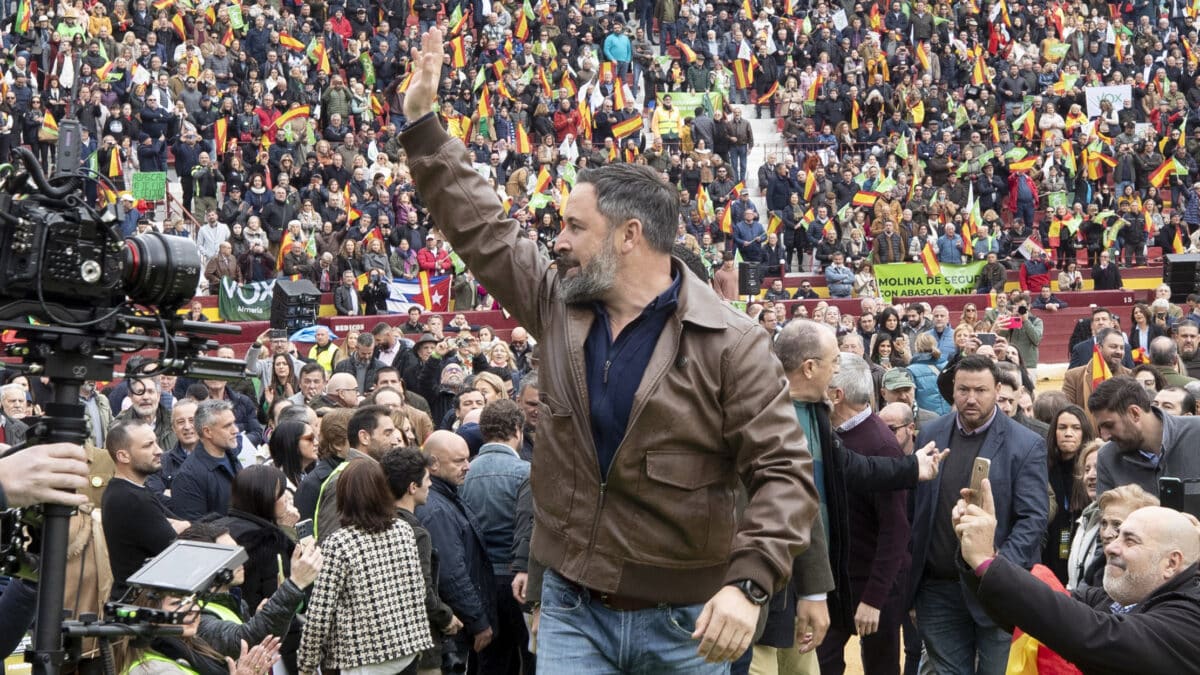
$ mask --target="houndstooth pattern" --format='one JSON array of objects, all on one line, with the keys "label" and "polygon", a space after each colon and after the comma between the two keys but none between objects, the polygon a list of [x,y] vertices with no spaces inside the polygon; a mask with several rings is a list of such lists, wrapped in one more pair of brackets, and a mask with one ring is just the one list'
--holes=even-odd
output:
[{"label": "houndstooth pattern", "polygon": [[341,669],[379,663],[423,651],[433,646],[424,602],[425,588],[413,531],[407,523],[397,519],[390,530],[375,535],[352,527],[339,529],[322,544],[323,565],[314,586],[298,656],[300,671],[315,673],[317,666]]}]

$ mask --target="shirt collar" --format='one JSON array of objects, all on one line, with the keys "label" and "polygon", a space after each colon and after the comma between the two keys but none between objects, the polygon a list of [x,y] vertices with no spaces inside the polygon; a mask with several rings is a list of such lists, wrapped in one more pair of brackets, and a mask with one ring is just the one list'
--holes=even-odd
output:
[{"label": "shirt collar", "polygon": [[958,413],[955,414],[955,420],[958,431],[963,437],[968,437],[986,433],[997,417],[998,412],[998,407],[994,406],[992,415],[984,424],[975,430],[968,432],[962,425],[961,419]]},{"label": "shirt collar", "polygon": [[[642,311],[642,316],[652,313],[672,311],[678,306],[683,277],[679,271],[672,269],[672,282],[668,288],[652,300]],[[593,309],[598,317],[608,318],[608,311],[604,304],[596,300],[593,304]]]},{"label": "shirt collar", "polygon": [[840,433],[848,432],[856,427],[866,420],[872,413],[871,407],[867,405],[864,409],[847,420],[835,430]]}]

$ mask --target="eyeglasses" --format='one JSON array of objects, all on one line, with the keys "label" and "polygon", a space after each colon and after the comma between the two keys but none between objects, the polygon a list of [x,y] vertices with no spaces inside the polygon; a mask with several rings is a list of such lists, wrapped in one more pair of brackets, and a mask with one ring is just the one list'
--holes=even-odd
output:
[{"label": "eyeglasses", "polygon": [[888,427],[891,431],[895,432],[903,428],[907,428],[910,424],[901,424],[897,425],[888,425]]}]

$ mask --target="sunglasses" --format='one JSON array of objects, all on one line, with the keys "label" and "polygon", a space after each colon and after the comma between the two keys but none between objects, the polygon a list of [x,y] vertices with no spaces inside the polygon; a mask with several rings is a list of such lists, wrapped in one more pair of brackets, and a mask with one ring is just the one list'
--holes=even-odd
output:
[{"label": "sunglasses", "polygon": [[308,434],[301,436],[299,440],[304,441],[311,442],[315,441],[316,437],[315,434]]}]

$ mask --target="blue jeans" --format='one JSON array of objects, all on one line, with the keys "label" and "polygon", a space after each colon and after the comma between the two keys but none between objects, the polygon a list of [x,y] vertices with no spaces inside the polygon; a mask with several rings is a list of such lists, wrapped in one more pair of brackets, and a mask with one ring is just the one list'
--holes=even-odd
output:
[{"label": "blue jeans", "polygon": [[703,605],[671,606],[665,604],[639,611],[619,611],[610,609],[591,599],[587,592],[548,569],[544,576],[537,653],[538,670],[547,673],[658,675],[728,675],[729,663],[708,664],[698,653],[699,641],[690,638]]},{"label": "blue jeans", "polygon": [[978,625],[967,607],[962,588],[958,581],[927,580],[922,582],[916,598],[917,627],[926,647],[927,653],[937,675],[1005,675],[1012,636],[998,627]]},{"label": "blue jeans", "polygon": [[736,181],[744,181],[747,169],[748,146],[744,144],[738,144],[730,146],[728,161]]}]

